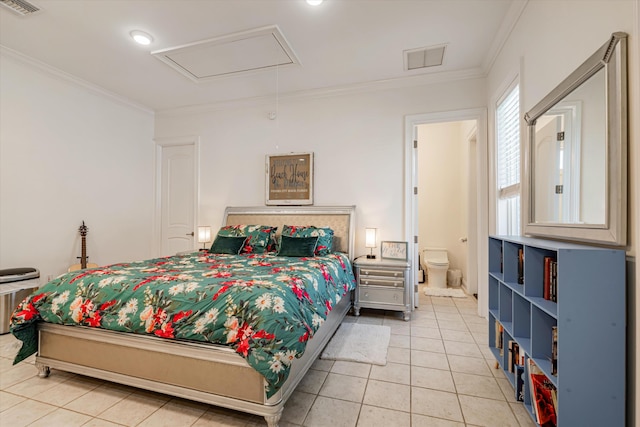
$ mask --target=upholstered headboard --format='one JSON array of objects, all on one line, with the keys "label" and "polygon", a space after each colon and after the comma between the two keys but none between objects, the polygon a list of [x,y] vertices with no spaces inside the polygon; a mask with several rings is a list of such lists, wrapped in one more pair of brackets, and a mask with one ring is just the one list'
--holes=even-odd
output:
[{"label": "upholstered headboard", "polygon": [[282,230],[284,225],[312,225],[320,227],[329,227],[334,230],[333,246],[332,250],[347,253],[350,259],[354,258],[355,206],[336,206],[322,207],[318,206],[306,207],[278,207],[269,206],[265,207],[226,207],[222,225],[237,225],[246,224],[274,226],[278,226],[277,236]]}]

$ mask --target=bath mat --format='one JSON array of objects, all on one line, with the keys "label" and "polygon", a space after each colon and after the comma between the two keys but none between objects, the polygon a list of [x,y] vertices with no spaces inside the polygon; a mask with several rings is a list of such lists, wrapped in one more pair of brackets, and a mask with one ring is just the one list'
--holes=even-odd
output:
[{"label": "bath mat", "polygon": [[322,353],[321,359],[332,360],[350,361],[380,365],[386,365],[387,359],[387,353],[390,340],[390,327],[386,326],[373,325],[353,323],[342,323]]},{"label": "bath mat", "polygon": [[462,289],[456,288],[433,288],[426,286],[424,290],[425,295],[430,296],[452,297],[463,298],[467,296]]}]

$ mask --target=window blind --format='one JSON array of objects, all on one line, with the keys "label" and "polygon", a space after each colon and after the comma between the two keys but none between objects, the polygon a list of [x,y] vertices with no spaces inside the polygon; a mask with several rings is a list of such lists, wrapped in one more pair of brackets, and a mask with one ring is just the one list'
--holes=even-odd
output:
[{"label": "window blind", "polygon": [[518,86],[515,86],[497,106],[496,115],[497,162],[497,179],[498,189],[501,191],[520,183],[520,137],[519,114],[519,93]]}]

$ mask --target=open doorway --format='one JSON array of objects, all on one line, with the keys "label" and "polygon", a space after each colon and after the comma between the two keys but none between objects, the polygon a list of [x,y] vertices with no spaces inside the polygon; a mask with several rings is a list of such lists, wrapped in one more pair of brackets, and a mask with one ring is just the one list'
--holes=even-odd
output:
[{"label": "open doorway", "polygon": [[[439,247],[452,248],[452,264],[450,268],[461,270],[464,290],[469,294],[478,296],[478,314],[486,316],[486,303],[488,282],[486,245],[488,237],[488,169],[486,125],[486,109],[474,109],[448,112],[423,114],[405,117],[406,152],[405,160],[406,180],[405,178],[407,241],[412,242],[410,251],[415,282],[414,306],[418,300],[419,284],[418,276],[419,256],[425,246],[433,244]],[[421,127],[428,139],[429,130],[444,129],[447,133],[458,133],[457,141],[464,154],[448,153],[454,160],[444,167],[442,159],[432,167],[436,177],[429,178],[440,188],[430,196],[425,183],[421,184],[419,175],[430,175],[419,171],[430,166],[422,166],[419,159],[420,131]],[[457,227],[445,234],[449,237],[422,236],[420,224],[422,214],[420,207],[421,196],[426,193],[431,200],[425,202],[442,205],[446,213],[446,206],[454,197],[458,199],[455,209],[465,211],[461,219],[457,219]],[[449,187],[441,167],[452,169],[465,177],[456,188]],[[435,226],[442,227],[442,221],[435,218]],[[446,221],[450,221],[453,215],[446,215]],[[433,152],[430,157],[437,157],[439,153]],[[440,149],[446,150],[446,146],[439,146]],[[461,198],[460,192],[466,193]]]},{"label": "open doorway", "polygon": [[[475,149],[477,124],[475,120],[422,124],[417,126],[417,145],[418,207],[417,205],[419,254],[425,284],[434,290],[440,291],[448,286],[450,290],[461,288],[466,294],[477,295],[477,275],[473,262],[469,263],[469,247],[468,243],[469,227],[474,228],[474,224],[470,224],[470,220],[476,217],[475,192],[468,189],[475,183]],[[425,260],[430,256],[436,256],[441,265],[428,268]],[[439,281],[438,269],[443,273]]]}]

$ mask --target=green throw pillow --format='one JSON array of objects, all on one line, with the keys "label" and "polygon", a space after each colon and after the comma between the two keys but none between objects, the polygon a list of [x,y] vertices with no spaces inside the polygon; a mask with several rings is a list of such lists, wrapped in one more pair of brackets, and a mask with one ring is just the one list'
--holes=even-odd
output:
[{"label": "green throw pillow", "polygon": [[235,255],[239,254],[244,245],[246,241],[249,237],[245,236],[227,236],[217,235],[210,249],[210,252],[216,254],[231,254]]},{"label": "green throw pillow", "polygon": [[299,237],[281,236],[280,248],[278,254],[279,256],[298,257],[314,257],[315,251],[318,241],[318,237]]}]

